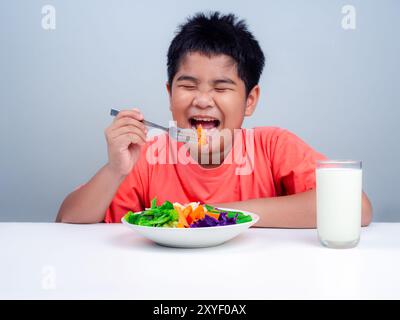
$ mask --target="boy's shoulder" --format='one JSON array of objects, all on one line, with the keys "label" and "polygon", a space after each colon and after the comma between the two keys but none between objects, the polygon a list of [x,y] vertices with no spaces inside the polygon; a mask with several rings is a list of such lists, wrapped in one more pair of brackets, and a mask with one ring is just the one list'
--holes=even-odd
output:
[{"label": "boy's shoulder", "polygon": [[254,130],[256,134],[270,135],[277,134],[281,133],[283,131],[287,131],[286,129],[276,126],[257,126],[252,129]]},{"label": "boy's shoulder", "polygon": [[254,137],[255,141],[263,147],[271,150],[276,148],[287,147],[295,145],[307,145],[304,141],[294,133],[287,129],[275,126],[259,126],[253,128],[254,132]]},{"label": "boy's shoulder", "polygon": [[251,129],[255,130],[254,131],[254,136],[260,138],[270,140],[274,140],[280,138],[278,137],[287,136],[295,136],[293,133],[288,130],[287,129],[276,126],[258,126]]}]

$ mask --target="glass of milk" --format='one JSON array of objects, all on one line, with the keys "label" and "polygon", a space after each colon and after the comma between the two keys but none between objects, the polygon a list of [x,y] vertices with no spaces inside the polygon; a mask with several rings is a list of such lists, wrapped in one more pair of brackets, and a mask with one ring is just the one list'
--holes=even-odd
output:
[{"label": "glass of milk", "polygon": [[325,246],[331,248],[351,248],[357,246],[360,237],[361,225],[362,184],[362,165],[361,161],[346,160],[325,160],[317,162],[316,173],[316,189],[317,229],[320,242]]}]

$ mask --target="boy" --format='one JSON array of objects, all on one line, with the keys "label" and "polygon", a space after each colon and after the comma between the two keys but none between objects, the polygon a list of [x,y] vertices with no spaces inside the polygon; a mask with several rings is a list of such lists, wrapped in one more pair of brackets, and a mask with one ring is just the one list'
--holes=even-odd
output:
[{"label": "boy", "polygon": [[[139,211],[150,206],[151,198],[156,197],[158,205],[166,200],[183,203],[198,201],[216,206],[240,209],[258,213],[260,217],[257,227],[316,228],[315,187],[315,161],[326,158],[289,131],[273,127],[261,127],[249,130],[241,128],[244,117],[251,116],[255,109],[260,95],[259,79],[264,65],[264,55],[258,43],[242,21],[238,21],[234,15],[207,14],[197,14],[180,27],[168,50],[168,78],[167,87],[172,115],[179,128],[192,128],[206,133],[207,139],[206,146],[175,141],[166,134],[150,141],[146,141],[147,130],[141,121],[144,117],[138,108],[121,111],[105,131],[108,148],[108,163],[87,183],[71,194],[63,201],[56,221],[76,223],[118,222],[128,210]],[[363,193],[362,208],[362,225],[371,223],[372,211],[368,198]],[[168,161],[153,161],[155,153],[159,155],[168,153]],[[243,171],[243,162],[232,161],[232,156],[247,160]]]}]

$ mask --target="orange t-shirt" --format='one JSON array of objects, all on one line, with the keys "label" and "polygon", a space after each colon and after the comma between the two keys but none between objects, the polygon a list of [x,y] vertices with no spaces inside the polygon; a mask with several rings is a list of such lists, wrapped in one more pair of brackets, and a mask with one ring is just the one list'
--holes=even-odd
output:
[{"label": "orange t-shirt", "polygon": [[156,196],[158,205],[166,201],[185,203],[196,201],[208,204],[241,201],[257,198],[271,197],[294,194],[315,188],[315,172],[316,160],[325,159],[325,156],[317,152],[294,134],[286,130],[275,127],[257,127],[253,129],[240,129],[238,137],[242,139],[234,139],[233,147],[221,165],[214,168],[204,168],[194,161],[183,163],[179,159],[187,150],[183,144],[171,139],[165,134],[148,141],[142,149],[140,158],[130,173],[121,184],[106,213],[105,222],[109,223],[118,222],[127,211],[140,211],[150,206],[150,201]]}]

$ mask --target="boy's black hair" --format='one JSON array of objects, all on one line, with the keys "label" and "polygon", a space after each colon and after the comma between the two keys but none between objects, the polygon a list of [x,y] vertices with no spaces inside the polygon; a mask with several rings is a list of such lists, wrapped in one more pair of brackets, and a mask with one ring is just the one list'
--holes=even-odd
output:
[{"label": "boy's black hair", "polygon": [[167,58],[168,76],[168,83],[172,88],[172,81],[179,67],[181,60],[187,53],[194,52],[198,52],[209,56],[223,54],[227,55],[233,58],[237,65],[238,76],[244,81],[247,95],[253,87],[258,84],[265,62],[265,57],[257,41],[247,28],[246,23],[242,20],[238,20],[236,16],[232,14],[222,15],[218,12],[213,12],[208,14],[200,13],[196,14],[179,27],[178,32],[172,41],[168,50]]}]

